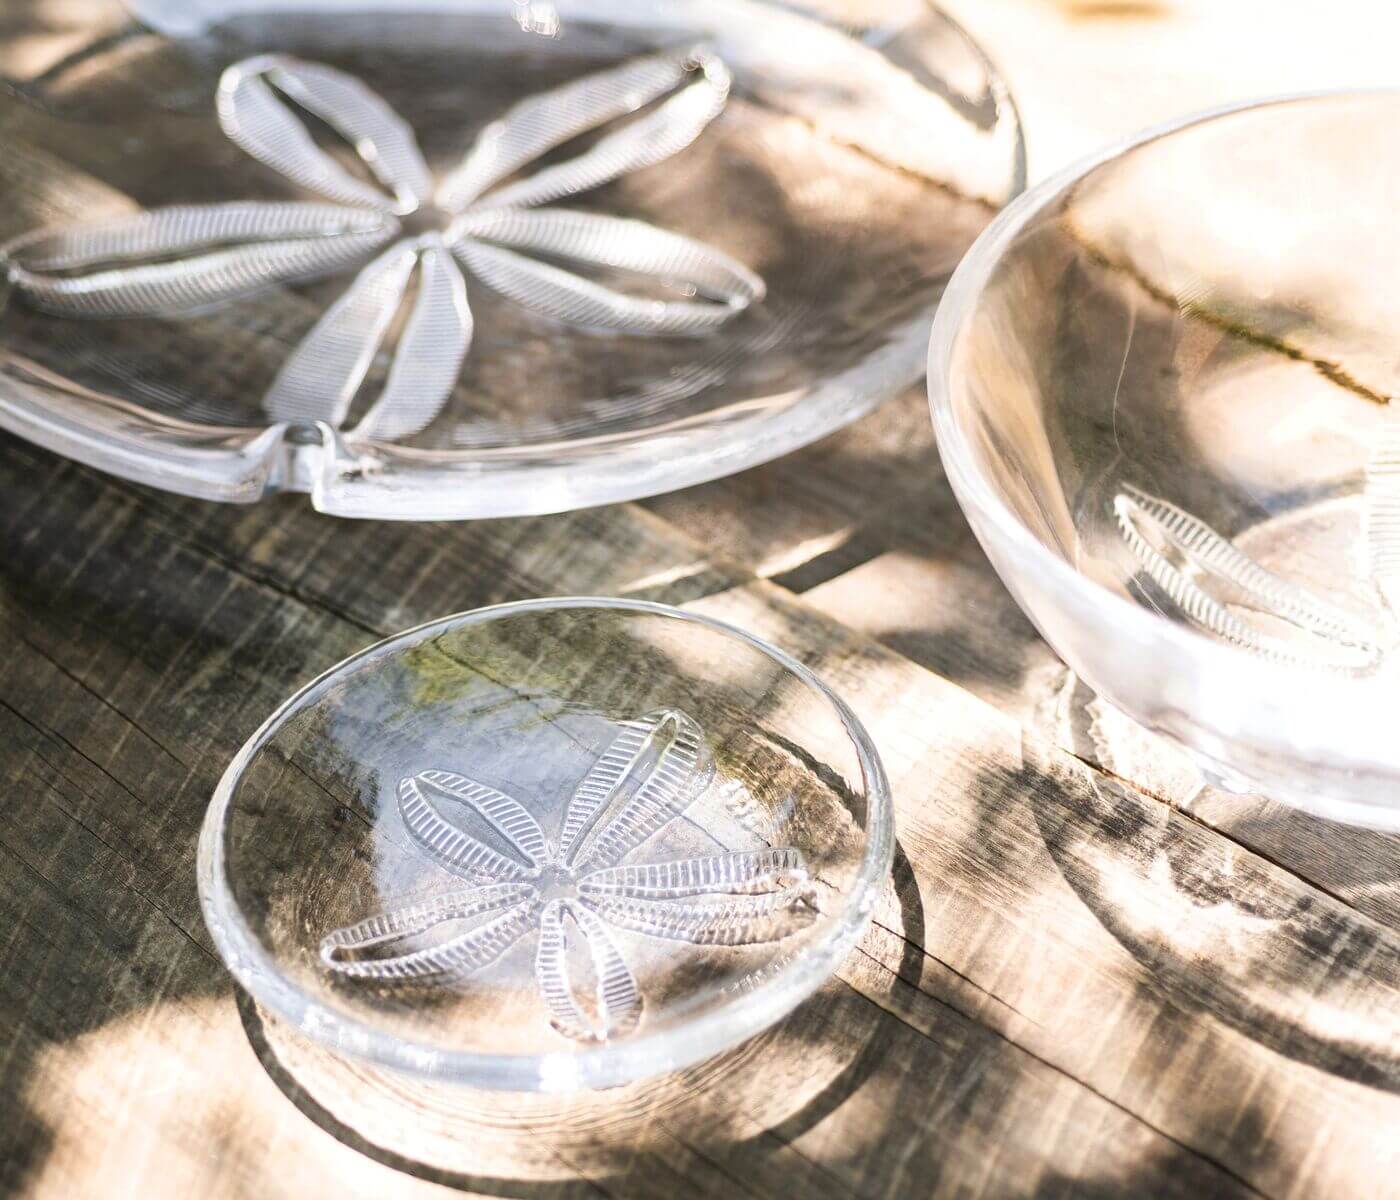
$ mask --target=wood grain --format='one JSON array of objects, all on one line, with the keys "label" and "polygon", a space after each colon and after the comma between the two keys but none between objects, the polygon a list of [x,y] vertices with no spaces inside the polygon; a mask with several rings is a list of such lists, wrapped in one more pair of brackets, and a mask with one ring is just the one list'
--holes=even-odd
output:
[{"label": "wood grain", "polygon": [[[297,496],[245,508],[210,506],[107,480],[6,437],[0,447],[0,934],[0,1193],[28,1196],[703,1196],[1380,1196],[1400,1193],[1399,843],[1203,790],[1177,760],[1090,698],[1039,640],[991,573],[941,478],[921,394],[914,391],[838,436],[771,466],[676,496],[563,517],[453,525],[402,526],[321,519]],[[896,788],[900,853],[874,927],[834,982],[774,1032],[677,1100],[641,1096],[628,1120],[589,1136],[541,1122],[530,1147],[497,1149],[453,1171],[404,1160],[361,1141],[294,1089],[212,952],[194,894],[194,846],[205,803],[228,758],[281,698],[341,657],[398,628],[484,603],[564,592],[639,596],[692,606],[769,636],[813,665],[849,699],[876,737]],[[951,6],[1024,81],[1022,101],[1045,163],[1164,108],[1207,103],[1230,92],[1238,14],[1208,18],[1198,6],[965,1]],[[1318,72],[1250,61],[1248,75],[1278,91]],[[1329,11],[1330,42],[1367,27],[1369,8],[1344,4]],[[1268,45],[1307,21],[1308,5],[1269,6]],[[59,13],[34,69],[63,58],[76,18]]]},{"label": "wood grain", "polygon": [[[8,1185],[39,1196],[86,1190],[108,1161],[163,1161],[168,1140],[206,1148],[171,1167],[181,1193],[292,1195],[299,1173],[275,1184],[257,1165],[269,1104],[258,1059],[235,1038],[230,987],[200,925],[193,881],[193,850],[203,806],[224,763],[279,696],[391,625],[439,610],[447,593],[467,606],[495,596],[496,573],[428,573],[408,612],[396,595],[392,621],[362,598],[353,617],[334,612],[317,592],[315,542],[345,527],[292,502],[249,510],[211,509],[113,483],[7,439],[0,451],[0,490],[18,500],[42,476],[44,502],[9,504],[0,537],[6,572],[4,619],[15,649],[0,675],[0,707],[9,719],[5,789],[31,798],[4,814],[5,905],[24,934],[7,942],[0,1000],[12,1030],[2,1087],[19,1105],[0,1154]],[[805,1016],[838,1046],[864,1047],[868,1061],[852,1094],[801,1132],[794,1149],[838,1182],[831,1194],[862,1194],[872,1178],[891,1191],[947,1173],[943,1194],[955,1194],[996,1155],[1026,1180],[1073,1180],[1086,1144],[1118,1173],[1140,1171],[1161,1194],[1190,1194],[1181,1181],[1241,1192],[1239,1181],[934,992],[898,977],[902,898],[893,897],[871,949],[848,965],[840,1001],[818,1000]],[[242,523],[264,513],[255,543],[281,542],[275,563],[250,574],[202,549],[183,517],[210,514]],[[515,523],[468,526],[355,526],[410,557],[436,540],[452,543],[464,563]],[[370,1187],[316,1126],[296,1116],[296,1128],[320,1147],[314,1162],[325,1178]],[[624,1172],[627,1195],[665,1190],[653,1146]],[[771,1138],[692,1150],[692,1156],[773,1154]],[[912,1123],[931,1081],[941,1079],[950,1099]],[[685,1179],[697,1191],[730,1194],[727,1175],[711,1182],[692,1164]],[[1034,1114],[1049,1106],[1083,1136],[1035,1127]],[[214,1094],[191,1104],[186,1073],[220,1081]],[[134,1175],[145,1195],[156,1185],[147,1166]],[[673,554],[685,560],[695,548],[673,534]],[[593,542],[604,557],[617,531]],[[139,1082],[147,1070],[165,1083],[147,1088]],[[780,1173],[761,1194],[783,1194]],[[821,641],[807,653],[821,665]]]},{"label": "wood grain", "polygon": [[[926,1124],[895,1079],[930,1051],[910,1036],[980,1038],[979,1069],[1016,1097],[1053,1085],[1056,1111],[1089,1111],[1108,1146],[1147,1139],[1150,1160],[1206,1172],[1212,1188],[1286,1195],[1300,1178],[1319,1194],[1347,1194],[1376,1169],[1375,1128],[1394,1117],[1396,937],[1385,928],[1146,797],[1125,791],[1044,745],[963,689],[839,627],[771,585],[738,582],[732,571],[694,603],[800,651],[849,696],[878,738],[895,783],[907,871],[844,980],[888,1017],[863,1035],[880,1047],[865,1086],[886,1098],[883,1118],[849,1100],[804,1135],[825,1167],[844,1137],[896,1138],[906,1154],[937,1157],[949,1143],[1010,1157],[1012,1179],[1078,1179],[1087,1168],[1027,1113],[1024,1125],[991,1133],[976,1106],[943,1108]],[[44,505],[15,503],[4,531],[7,625],[20,634],[0,692],[18,747],[9,784],[39,798],[3,827],[7,853],[22,860],[29,893],[40,878],[63,891],[62,919],[36,924],[42,935],[13,941],[5,979],[34,981],[6,999],[31,1037],[60,1046],[128,1018],[149,1023],[227,990],[198,921],[192,878],[192,848],[202,807],[222,765],[267,709],[302,680],[378,634],[438,612],[558,583],[547,558],[532,559],[503,591],[495,556],[538,521],[446,526],[349,526],[312,515],[293,500],[248,509],[214,508],[120,485],[10,442],[0,482],[16,498],[36,474],[47,476]],[[652,562],[696,580],[699,548],[651,518],[621,507],[590,516],[597,563],[650,533]],[[382,561],[436,559],[457,569],[425,572],[416,588],[366,587],[348,607],[332,595],[338,553],[365,554],[375,542]],[[905,961],[911,889],[921,912],[917,962]],[[636,577],[594,568],[590,582],[623,588]],[[26,1079],[14,1092],[34,1095],[32,1059],[9,1055]],[[51,1114],[57,1079],[39,1089]],[[954,1070],[942,1087],[975,1086]]]}]

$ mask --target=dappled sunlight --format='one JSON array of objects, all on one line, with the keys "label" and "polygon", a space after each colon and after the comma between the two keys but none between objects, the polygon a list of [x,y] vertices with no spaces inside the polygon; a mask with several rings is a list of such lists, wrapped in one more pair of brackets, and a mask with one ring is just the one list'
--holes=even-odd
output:
[{"label": "dappled sunlight", "polygon": [[1283,122],[1266,110],[1221,121],[1218,131],[1205,128],[1144,147],[1085,180],[1075,194],[1065,222],[1073,235],[1117,268],[1146,281],[1149,290],[1175,298],[1182,311],[1242,326],[1249,334],[1280,339],[1308,356],[1340,364],[1368,390],[1384,395],[1400,388],[1400,374],[1378,340],[1400,320],[1400,274],[1394,241],[1384,236],[1397,166],[1371,134],[1372,125],[1384,127],[1385,113],[1364,101],[1354,105],[1351,137],[1345,117],[1321,104],[1313,117],[1300,112]]},{"label": "dappled sunlight", "polygon": [[[1257,951],[1258,937],[1277,929],[1277,920],[1247,914],[1228,898],[1207,902],[1178,890],[1171,861],[1164,855],[1156,855],[1146,871],[1136,864],[1116,863],[1107,864],[1100,875],[1103,901],[1142,937],[1156,944],[1169,943],[1173,954],[1206,965],[1222,955],[1236,961]],[[1222,875],[1230,874],[1229,857],[1222,866]]]},{"label": "dappled sunlight", "polygon": [[[255,1059],[230,995],[156,1004],[37,1055],[22,1100],[52,1140],[30,1186],[57,1195],[99,1195],[147,1200],[183,1200],[222,1192],[225,1179],[236,1179],[238,1194],[273,1198],[320,1194],[332,1187],[337,1195],[375,1200],[397,1186],[393,1173],[324,1136],[307,1137],[303,1121],[295,1117]],[[121,1139],[95,1135],[95,1130],[122,1128]]]},{"label": "dappled sunlight", "polygon": [[[163,494],[0,437],[0,779],[0,1192],[31,1200],[352,1200],[916,1197],[1287,1200],[1388,1195],[1400,1168],[1400,839],[1305,816],[1144,727],[1063,664],[1002,582],[958,503],[934,442],[918,327],[1017,173],[1022,149],[999,78],[926,0],[803,0],[756,11],[726,0],[714,39],[735,88],[685,148],[558,204],[711,245],[768,284],[767,298],[720,314],[701,280],[580,259],[560,284],[553,256],[576,223],[517,226],[464,198],[475,239],[541,254],[520,270],[644,314],[713,319],[705,338],[642,337],[551,324],[472,281],[470,354],[446,365],[423,418],[378,427],[394,456],[357,462],[351,484],[395,485],[440,457],[470,460],[483,495],[561,508],[598,498],[580,480],[676,482],[675,471],[792,448],[894,390],[889,403],[775,462],[641,502],[497,521],[331,521],[295,495],[238,507]],[[1290,613],[1312,632],[1337,608],[1388,654],[1400,631],[1400,431],[1387,399],[1400,393],[1400,258],[1388,224],[1400,159],[1385,137],[1337,137],[1316,128],[1228,145],[1162,146],[1083,187],[1019,241],[955,364],[978,372],[974,447],[1027,527],[1065,561],[1150,609],[1158,576],[1276,638]],[[216,91],[230,62],[275,91],[272,124],[376,189],[375,113],[410,127],[425,179],[442,180],[517,102],[671,47],[674,13],[709,23],[706,5],[566,0],[395,3],[330,0],[0,0],[0,240],[155,208],[306,199],[273,136],[251,154],[221,132]],[[983,44],[1027,114],[1033,179],[1145,122],[1248,94],[1391,78],[1400,14],[1357,0],[937,0]],[[178,422],[266,424],[262,396],[354,277],[348,271],[173,320],[69,320],[70,341],[14,287],[4,308],[22,381]],[[571,594],[661,601],[733,626],[785,654],[649,609],[633,628],[565,606],[488,634],[493,616],[361,659],[360,683],[326,669],[395,631],[500,602]],[[345,343],[364,385],[335,420],[363,432],[428,282],[420,264],[374,336]],[[550,178],[654,111],[622,87],[602,126],[493,180],[508,193]],[[1159,689],[1137,715],[1157,728],[1212,716],[1220,733],[1258,714],[1219,688]],[[1191,674],[1087,619],[1078,641],[1136,686]],[[111,270],[42,244],[30,275],[60,290]],[[444,208],[424,202],[393,215],[395,238],[441,239]],[[304,99],[328,83],[354,117],[347,144]],[[813,9],[850,26],[852,50],[826,25],[779,37]],[[1018,596],[1063,584],[1027,570]],[[522,473],[572,447],[548,480]],[[171,242],[126,267],[172,264]],[[1254,567],[1307,590],[1270,592]]]},{"label": "dappled sunlight", "polygon": [[[1122,1103],[1143,1103],[1163,1081],[1195,1070],[1224,1107],[1249,1104],[1250,1080],[1263,1070],[1289,1082],[1290,1104],[1277,1136],[1295,1146],[1330,1137],[1337,1154],[1314,1169],[1335,1185],[1367,1160],[1376,1105],[1400,1114],[1400,1027],[1395,1016],[1400,985],[1400,937],[1368,923],[1257,856],[1021,732],[1018,725],[951,685],[796,609],[759,603],[762,586],[703,600],[705,611],[758,628],[781,645],[833,638],[820,662],[877,740],[891,778],[903,842],[920,866],[917,881],[925,919],[920,974],[905,978],[954,1005]],[[1153,1122],[1188,1144],[1219,1148],[1228,1132],[1165,1100],[1147,1101]],[[1184,802],[1200,789],[1199,777],[1164,760],[1157,777]],[[1151,738],[1132,748],[1115,739],[1120,764],[1145,761]],[[1117,718],[1099,706],[1080,728],[1111,729]],[[1321,1093],[1306,1086],[1321,1071],[1340,1084]],[[1345,967],[1353,961],[1367,964],[1361,978]]]},{"label": "dappled sunlight", "polygon": [[629,596],[664,588],[693,579],[711,569],[710,562],[703,560],[698,560],[665,568],[627,580],[617,588],[618,595]]}]

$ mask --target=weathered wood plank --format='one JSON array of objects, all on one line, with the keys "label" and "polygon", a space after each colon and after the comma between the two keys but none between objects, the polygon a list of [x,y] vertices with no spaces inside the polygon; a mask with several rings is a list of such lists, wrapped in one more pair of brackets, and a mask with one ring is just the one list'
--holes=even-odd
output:
[{"label": "weathered wood plank", "polygon": [[644,506],[682,530],[704,530],[706,546],[765,578],[772,578],[799,593],[878,554],[880,526],[928,495],[927,450],[932,441],[922,387],[909,391],[843,431],[776,462],[729,479],[644,501]]},{"label": "weathered wood plank", "polygon": [[[1270,1195],[1333,1194],[1378,1187],[1393,1152],[1367,1123],[1383,1112],[1400,1113],[1400,1027],[1391,1011],[1400,978],[1400,935],[1197,823],[1054,750],[962,690],[888,652],[878,652],[760,584],[695,603],[799,649],[822,646],[820,667],[865,719],[882,750],[896,790],[901,840],[919,883],[927,958],[920,984],[963,1004],[982,1021]],[[1370,1162],[1352,1173],[1353,1154]]]},{"label": "weathered wood plank", "polygon": [[[760,584],[718,590],[696,602],[803,652],[850,696],[881,740],[900,798],[901,839],[913,869],[901,882],[924,912],[917,967],[901,963],[903,917],[892,899],[859,961],[844,974],[904,1028],[933,1014],[963,1030],[984,1026],[1001,1098],[1052,1090],[997,1134],[1010,1178],[1078,1178],[1081,1129],[1055,1136],[1064,1112],[1089,1104],[1111,1145],[1156,1138],[1155,1160],[1214,1173],[1214,1185],[1283,1195],[1303,1170],[1317,1194],[1342,1194],[1377,1163],[1373,1121],[1388,1119],[1393,1066],[1393,993],[1400,960],[1392,935],[1145,797],[1111,795],[1075,762],[1024,740],[1016,724],[899,656],[875,648]],[[16,663],[3,696],[61,739],[46,752],[74,773],[76,753],[101,764],[102,803],[75,809],[85,823],[122,821],[103,835],[148,847],[133,882],[199,937],[190,856],[201,807],[223,762],[266,710],[298,682],[381,630],[498,595],[491,561],[470,548],[511,536],[510,523],[437,527],[343,526],[289,504],[249,510],[207,508],[110,482],[13,443],[7,449],[9,495],[47,468],[55,478],[43,514],[23,516],[5,532],[13,599],[34,653]],[[805,1134],[832,1156],[842,1138],[893,1137],[918,1162],[965,1144],[986,1113],[958,1108],[958,1089],[973,1086],[955,1070],[922,1073],[920,1087],[944,1124],[906,1123],[916,1106],[883,1072],[871,1073],[889,1103],[883,1125],[822,1124]],[[459,571],[431,572],[405,602],[390,586],[367,588],[348,615],[333,611],[329,589],[335,577],[315,548],[328,530],[359,530],[361,565],[380,553],[412,560],[447,540]],[[208,552],[212,526],[189,515],[238,528],[269,556],[251,568]],[[48,550],[32,528],[80,526],[93,512],[77,550]],[[669,563],[695,562],[696,546],[646,518]],[[34,656],[63,664],[50,672],[59,703],[28,698]],[[160,795],[158,845],[128,792]],[[884,1032],[900,1061],[923,1062],[929,1050]],[[83,684],[88,665],[115,684],[101,702]],[[845,1164],[849,1187],[879,1168],[864,1158]],[[119,713],[138,721],[145,736],[103,727]],[[1358,981],[1345,965],[1365,948],[1371,979]],[[1265,1154],[1252,1130],[1263,1122],[1277,1131]],[[160,846],[182,846],[178,862],[152,862]],[[1309,1159],[1320,1138],[1347,1152]],[[146,607],[159,594],[164,618],[154,630]],[[597,537],[599,560],[611,557],[612,533]],[[973,1185],[944,1162],[949,1187]],[[1327,1023],[1346,1019],[1354,1033],[1341,1037]],[[124,585],[140,595],[114,604]],[[156,570],[130,579],[142,561]],[[542,566],[526,584],[550,578]]]},{"label": "weathered wood plank", "polygon": [[[271,706],[299,682],[372,637],[362,624],[302,595],[270,567],[261,579],[195,544],[153,497],[7,440],[0,448],[5,625],[13,651],[0,669],[0,691],[14,748],[2,757],[6,790],[32,796],[33,803],[7,808],[1,830],[5,910],[12,928],[43,931],[5,943],[0,1000],[9,1030],[2,1087],[19,1111],[0,1161],[23,1165],[28,1194],[61,1195],[105,1163],[121,1162],[148,1181],[169,1137],[193,1148],[169,1167],[182,1192],[292,1194],[299,1170],[285,1186],[262,1167],[261,1141],[276,1108],[250,1052],[237,1051],[227,981],[198,922],[192,852],[204,803],[225,761]],[[850,967],[851,997],[816,1019],[834,1045],[874,1043],[878,1051],[852,1096],[796,1136],[793,1150],[839,1184],[832,1194],[897,1190],[927,1179],[949,1196],[997,1186],[983,1177],[988,1161],[1000,1161],[1030,1192],[1047,1180],[1062,1188],[1079,1174],[1086,1145],[1119,1176],[1140,1175],[1159,1194],[1243,1190],[1231,1176],[941,999],[915,992],[873,953]],[[765,1136],[738,1148],[687,1144],[684,1126],[637,1148],[628,1194],[665,1193],[663,1161],[671,1153],[696,1194],[731,1194],[735,1170],[761,1195],[781,1194],[781,1174],[759,1169],[776,1150]],[[334,524],[294,506],[275,506],[286,564]],[[316,1143],[313,1168],[338,1181],[359,1169],[308,1124],[301,1135],[282,1133],[285,1154],[299,1154],[303,1137]],[[438,608],[443,596],[499,586],[487,565],[476,576],[437,574],[411,605]],[[452,533],[465,544],[489,526],[379,528],[404,553]],[[936,1122],[913,1118],[931,1085],[949,1091]],[[201,1072],[219,1077],[221,1091],[195,1106],[189,1095]],[[697,1160],[741,1154],[738,1163],[704,1176]],[[388,1186],[377,1176],[353,1180],[352,1195]],[[23,500],[46,477],[42,509]],[[1058,1114],[1052,1126],[1036,1124],[1042,1110]],[[61,1160],[39,1146],[71,1148]]]}]

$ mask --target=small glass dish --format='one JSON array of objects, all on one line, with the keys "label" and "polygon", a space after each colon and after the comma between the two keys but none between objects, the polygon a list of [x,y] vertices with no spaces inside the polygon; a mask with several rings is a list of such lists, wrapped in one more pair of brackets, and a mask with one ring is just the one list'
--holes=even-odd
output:
[{"label": "small glass dish", "polygon": [[732,626],[648,602],[577,598],[513,603],[447,618],[391,638],[341,663],[285,703],[242,748],[218,785],[199,840],[199,887],[206,923],[230,971],[253,998],[290,1029],[342,1055],[431,1081],[471,1088],[563,1093],[621,1085],[704,1061],[770,1026],[830,978],[865,927],[892,860],[891,800],[875,747],[848,708],[799,663]]},{"label": "small glass dish", "polygon": [[[930,318],[954,265],[992,215],[1024,182],[1020,126],[1005,88],[972,42],[924,0],[876,0],[845,22],[821,15],[821,6],[744,1],[442,0],[407,7],[390,0],[104,0],[131,20],[31,78],[0,78],[0,151],[15,167],[0,224],[0,427],[108,472],[202,498],[249,502],[278,489],[305,492],[321,512],[414,520],[556,512],[675,490],[768,460],[833,431],[919,379]],[[5,35],[25,39],[23,17]]]},{"label": "small glass dish", "polygon": [[1400,829],[1400,742],[1393,729],[1400,591],[1400,354],[1400,245],[1392,215],[1400,158],[1390,133],[1400,115],[1400,93],[1379,90],[1286,98],[1195,116],[1118,146],[1031,189],[994,221],[955,275],[934,326],[928,372],[933,419],[946,472],[993,565],[1050,644],[1090,687],[1138,722],[1186,747],[1217,786],[1262,793],[1327,817]]}]

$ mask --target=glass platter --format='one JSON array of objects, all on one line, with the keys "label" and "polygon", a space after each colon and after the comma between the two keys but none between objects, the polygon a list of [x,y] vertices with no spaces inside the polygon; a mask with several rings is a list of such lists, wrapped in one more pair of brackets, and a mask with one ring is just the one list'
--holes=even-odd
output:
[{"label": "glass platter", "polygon": [[862,4],[858,24],[808,7],[733,0],[639,4],[629,0],[199,0],[132,0],[113,32],[35,75],[0,79],[0,153],[7,185],[0,225],[0,426],[60,453],[128,478],[203,498],[249,502],[275,490],[305,491],[319,510],[347,516],[434,519],[550,512],[643,496],[718,477],[782,454],[840,427],[919,378],[929,321],[951,269],[995,211],[1023,186],[1020,127],[1005,88],[966,35],[921,0]]}]

